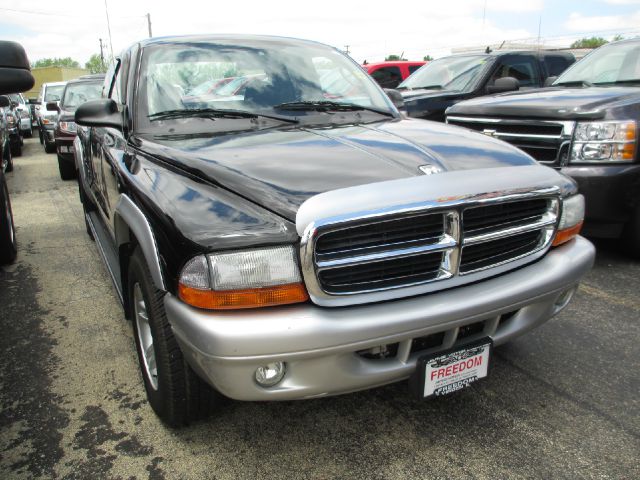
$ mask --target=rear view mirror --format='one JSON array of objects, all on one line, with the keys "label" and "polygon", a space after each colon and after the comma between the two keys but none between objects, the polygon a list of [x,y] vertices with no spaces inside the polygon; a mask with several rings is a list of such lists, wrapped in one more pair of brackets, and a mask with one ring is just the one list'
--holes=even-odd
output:
[{"label": "rear view mirror", "polygon": [[19,43],[8,41],[0,41],[0,94],[13,93],[26,91],[33,87],[34,83],[34,79],[30,71],[30,65],[24,48]]},{"label": "rear view mirror", "polygon": [[405,107],[404,100],[402,95],[398,90],[386,88],[384,90],[387,95],[398,110],[406,108]]},{"label": "rear view mirror", "polygon": [[519,83],[517,79],[512,77],[504,77],[495,80],[494,84],[487,86],[487,93],[501,93],[506,92],[515,91],[519,90]]},{"label": "rear view mirror", "polygon": [[121,129],[124,127],[122,114],[118,111],[118,107],[115,101],[111,99],[101,99],[86,102],[79,106],[75,114],[75,121],[78,125],[90,127],[109,127]]},{"label": "rear view mirror", "polygon": [[59,112],[60,110],[59,106],[58,106],[57,102],[50,102],[46,103],[46,110],[49,111],[54,111]]},{"label": "rear view mirror", "polygon": [[552,85],[557,79],[559,77],[555,76],[549,76],[551,77],[547,77],[544,82],[544,87],[548,87]]},{"label": "rear view mirror", "polygon": [[4,95],[0,95],[0,108],[4,108],[9,107],[11,103],[9,97],[8,97]]}]

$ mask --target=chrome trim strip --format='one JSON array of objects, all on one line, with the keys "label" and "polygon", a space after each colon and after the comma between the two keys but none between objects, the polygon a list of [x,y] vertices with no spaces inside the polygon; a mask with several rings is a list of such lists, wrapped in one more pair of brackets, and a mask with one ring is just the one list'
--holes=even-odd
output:
[{"label": "chrome trim strip", "polygon": [[[156,287],[161,290],[166,291],[165,285],[160,264],[158,249],[153,232],[144,214],[133,202],[126,194],[121,194],[115,209],[116,213],[132,231],[138,241],[150,271],[152,279]],[[118,231],[117,225],[114,225],[115,229],[117,246],[118,248],[129,240],[126,235]]]},{"label": "chrome trim strip", "polygon": [[467,246],[513,236],[523,233],[541,229],[546,226],[555,225],[557,221],[557,215],[553,215],[548,212],[543,218],[536,222],[522,226],[508,228],[495,231],[485,234],[477,235],[465,238],[463,246]]}]

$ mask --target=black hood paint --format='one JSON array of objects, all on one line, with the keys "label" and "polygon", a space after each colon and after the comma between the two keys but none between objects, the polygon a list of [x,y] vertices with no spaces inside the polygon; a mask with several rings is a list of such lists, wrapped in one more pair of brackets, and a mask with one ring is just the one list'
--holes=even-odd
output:
[{"label": "black hood paint", "polygon": [[406,110],[409,116],[413,117],[439,121],[444,121],[446,109],[460,101],[474,97],[475,93],[466,93],[449,90],[425,89],[415,89],[411,90],[401,90]]},{"label": "black hood paint", "polygon": [[605,117],[608,110],[640,102],[640,87],[595,87],[575,88],[555,87],[503,94],[499,95],[474,99],[459,103],[449,108],[446,112],[448,116],[463,115],[498,117],[519,117],[561,119],[600,119]]},{"label": "black hood paint", "polygon": [[[133,138],[132,143],[148,154],[194,174],[237,194],[294,222],[298,207],[310,197],[330,190],[421,175],[420,166],[429,164],[443,171],[474,169],[533,164],[531,157],[505,143],[465,129],[423,120],[404,119],[370,124],[315,128],[298,126],[256,131],[226,136],[169,136],[155,137],[149,134]],[[481,174],[491,174],[486,169]]]}]

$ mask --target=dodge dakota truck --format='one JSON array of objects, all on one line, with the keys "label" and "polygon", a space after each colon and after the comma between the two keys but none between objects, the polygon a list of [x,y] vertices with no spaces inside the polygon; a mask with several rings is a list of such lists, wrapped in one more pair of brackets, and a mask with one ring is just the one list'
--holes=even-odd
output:
[{"label": "dodge dakota truck", "polygon": [[637,145],[640,132],[640,40],[636,38],[608,44],[594,51],[572,66],[548,88],[475,99],[459,103],[447,110],[447,122],[482,132],[508,142],[520,148],[542,163],[558,170],[576,180],[586,202],[585,234],[594,237],[621,239],[622,245],[631,256],[640,257],[640,152]]},{"label": "dodge dakota truck", "polygon": [[[96,241],[133,330],[144,385],[151,407],[168,425],[182,425],[210,411],[223,396],[239,400],[292,400],[340,394],[407,380],[412,394],[421,399],[461,390],[488,375],[492,348],[535,328],[565,308],[594,259],[594,247],[579,235],[584,201],[572,179],[539,164],[513,146],[461,128],[403,117],[383,90],[354,61],[336,49],[315,42],[276,37],[227,35],[157,38],[141,41],[124,50],[106,74],[102,98],[80,105],[74,116],[79,129],[74,148],[87,231]],[[193,95],[193,86],[227,74],[254,77],[241,90],[226,96]]]}]

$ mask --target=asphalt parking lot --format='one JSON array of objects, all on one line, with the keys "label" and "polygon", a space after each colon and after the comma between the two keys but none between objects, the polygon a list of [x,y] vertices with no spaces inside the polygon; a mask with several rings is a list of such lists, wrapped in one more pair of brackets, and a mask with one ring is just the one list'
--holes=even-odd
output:
[{"label": "asphalt parking lot", "polygon": [[640,478],[640,263],[621,256],[613,243],[598,243],[598,260],[570,307],[540,329],[496,350],[490,378],[455,396],[424,402],[412,400],[404,383],[350,395],[310,401],[275,403],[228,403],[207,420],[180,430],[167,429],[147,405],[137,363],[130,324],[124,320],[116,295],[95,246],[86,233],[75,181],[63,182],[59,177],[55,155],[45,154],[36,137],[26,141],[23,156],[15,159],[15,170],[8,177],[19,244],[17,263],[0,269],[0,478],[113,478],[310,479],[505,478]]}]

